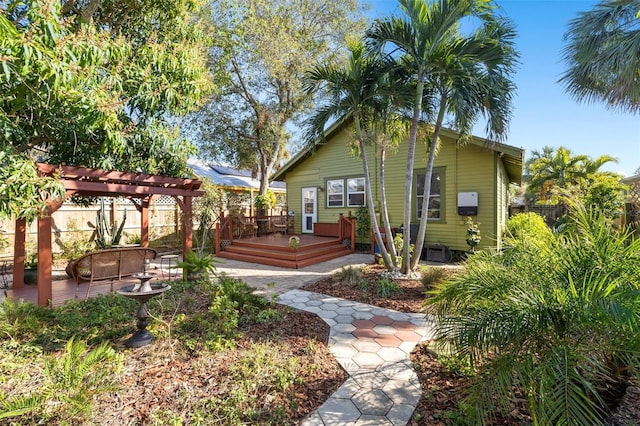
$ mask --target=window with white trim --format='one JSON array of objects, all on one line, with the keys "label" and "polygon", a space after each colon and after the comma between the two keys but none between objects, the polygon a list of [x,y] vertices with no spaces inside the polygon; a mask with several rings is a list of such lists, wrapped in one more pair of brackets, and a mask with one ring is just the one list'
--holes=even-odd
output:
[{"label": "window with white trim", "polygon": [[338,179],[336,180],[327,180],[326,186],[327,192],[327,207],[344,207],[344,179]]},{"label": "window with white trim", "polygon": [[[430,193],[428,207],[427,218],[430,220],[441,220],[441,176],[440,172],[435,170],[432,172]],[[422,215],[422,206],[424,198],[424,187],[425,173],[418,173],[416,176],[416,188],[417,192],[416,197],[416,210],[417,218],[420,219]]]},{"label": "window with white trim", "polygon": [[365,203],[365,177],[360,177],[358,178],[353,178],[347,179],[347,198],[348,206],[351,207],[363,206]]}]

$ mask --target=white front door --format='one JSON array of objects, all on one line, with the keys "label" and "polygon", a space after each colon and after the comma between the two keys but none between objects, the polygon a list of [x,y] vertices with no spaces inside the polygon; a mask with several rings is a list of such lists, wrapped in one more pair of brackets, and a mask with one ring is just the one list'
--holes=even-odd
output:
[{"label": "white front door", "polygon": [[313,233],[313,225],[317,220],[317,187],[307,187],[302,189],[302,233]]}]

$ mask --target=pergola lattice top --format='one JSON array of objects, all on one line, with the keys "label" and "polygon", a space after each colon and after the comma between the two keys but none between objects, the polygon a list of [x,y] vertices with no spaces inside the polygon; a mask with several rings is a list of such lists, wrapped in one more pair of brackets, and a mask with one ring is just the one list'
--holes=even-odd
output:
[{"label": "pergola lattice top", "polygon": [[203,194],[199,189],[202,181],[195,179],[176,178],[138,173],[132,173],[68,166],[57,166],[38,162],[37,166],[40,173],[46,176],[54,176],[62,180],[69,195],[92,196],[114,196],[118,195],[141,198],[152,195],[199,196]]}]

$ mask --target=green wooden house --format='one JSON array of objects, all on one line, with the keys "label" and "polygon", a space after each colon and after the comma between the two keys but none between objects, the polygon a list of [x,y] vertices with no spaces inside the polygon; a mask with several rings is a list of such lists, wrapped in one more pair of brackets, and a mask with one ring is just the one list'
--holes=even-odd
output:
[{"label": "green wooden house", "polygon": [[[508,189],[510,183],[521,184],[524,149],[475,138],[462,146],[456,143],[459,134],[445,129],[441,133],[441,146],[434,165],[431,196],[425,246],[434,247],[446,246],[449,251],[463,251],[468,249],[466,242],[468,217],[478,224],[482,238],[479,248],[500,245],[502,233],[508,217],[509,194]],[[324,223],[336,223],[340,215],[355,215],[357,208],[365,204],[364,174],[361,160],[351,155],[349,145],[353,138],[352,126],[348,122],[335,124],[327,130],[325,142],[303,150],[278,170],[273,179],[286,181],[288,209],[295,215],[295,233],[312,233]],[[391,227],[398,228],[402,225],[407,157],[407,144],[403,143],[395,154],[388,154],[385,163],[385,182]],[[423,188],[422,181],[426,170],[427,148],[425,143],[417,143],[414,175],[411,237],[416,238]],[[380,162],[373,146],[367,152],[371,174],[374,205],[379,206],[380,183],[379,178]],[[371,242],[369,238],[357,242]]]}]

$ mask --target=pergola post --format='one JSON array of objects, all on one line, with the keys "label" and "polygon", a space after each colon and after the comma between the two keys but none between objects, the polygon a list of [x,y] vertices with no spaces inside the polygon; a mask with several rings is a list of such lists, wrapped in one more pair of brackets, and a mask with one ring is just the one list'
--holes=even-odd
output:
[{"label": "pergola post", "polygon": [[193,233],[193,217],[192,196],[183,196],[183,202],[181,206],[183,211],[183,229],[182,238],[183,254],[183,258],[186,258],[187,254],[191,251],[193,242],[192,243]]},{"label": "pergola post", "polygon": [[51,235],[52,229],[52,218],[49,214],[48,216],[38,218],[38,258],[37,281],[37,291],[38,305],[43,306],[48,306],[52,298],[52,239]]},{"label": "pergola post", "polygon": [[151,197],[147,197],[140,200],[141,212],[141,227],[140,231],[141,239],[141,247],[149,247],[149,208],[151,200]]},{"label": "pergola post", "polygon": [[17,219],[15,223],[14,246],[13,276],[13,289],[22,289],[24,286],[24,272],[25,252],[26,230],[26,219]]}]

